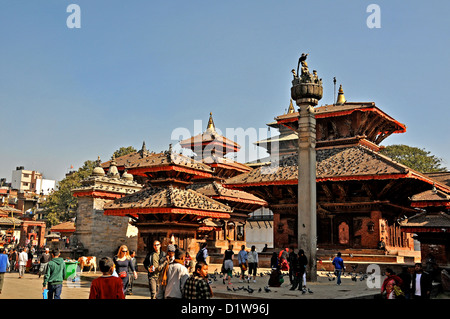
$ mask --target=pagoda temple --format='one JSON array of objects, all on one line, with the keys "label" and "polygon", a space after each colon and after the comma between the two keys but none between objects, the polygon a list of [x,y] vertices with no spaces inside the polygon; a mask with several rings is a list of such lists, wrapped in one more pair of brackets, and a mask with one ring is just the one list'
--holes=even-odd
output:
[{"label": "pagoda temple", "polygon": [[125,216],[133,216],[135,226],[139,229],[138,244],[138,255],[144,255],[152,246],[153,240],[159,240],[164,248],[171,242],[188,251],[194,253],[198,250],[197,233],[205,219],[217,220],[229,220],[232,209],[228,206],[186,187],[192,184],[195,178],[212,178],[213,171],[209,166],[186,156],[173,152],[170,144],[169,150],[164,152],[145,155],[125,165],[128,172],[145,180],[145,185],[142,190],[114,201],[105,205],[104,215]]},{"label": "pagoda temple", "polygon": [[[450,187],[433,179],[426,175],[415,171],[379,153],[381,142],[393,133],[402,133],[406,131],[406,126],[385,113],[372,102],[347,102],[341,85],[336,103],[314,108],[316,123],[317,240],[318,247],[322,252],[328,249],[332,251],[348,249],[376,250],[379,242],[384,239],[390,251],[413,251],[412,235],[401,232],[397,221],[400,217],[413,215],[418,212],[411,206],[410,197],[420,192],[429,190],[434,186],[446,194],[450,194]],[[292,147],[290,151],[286,150],[277,157],[270,158],[266,163],[248,172],[225,180],[224,186],[231,189],[243,190],[266,200],[274,214],[274,246],[279,249],[297,244],[298,160],[296,147]],[[287,127],[294,133],[298,131],[299,113],[292,111],[277,117],[271,127]],[[279,143],[282,137],[276,136],[258,143],[270,152],[272,141]]]},{"label": "pagoda temple", "polygon": [[228,244],[233,244],[235,248],[239,248],[242,244],[246,245],[245,225],[250,213],[264,206],[268,206],[266,201],[252,194],[239,190],[232,190],[225,188],[222,184],[224,180],[251,171],[250,167],[225,157],[226,154],[239,151],[241,146],[235,142],[223,136],[217,132],[211,112],[206,129],[203,133],[184,140],[180,142],[181,147],[189,149],[195,153],[194,158],[209,166],[214,172],[212,176],[208,178],[196,178],[193,183],[189,188],[231,207],[232,211],[229,219],[218,224],[214,225],[210,224],[209,228],[203,227],[204,231],[208,232],[208,247],[212,248],[216,253],[221,253],[228,248]]}]

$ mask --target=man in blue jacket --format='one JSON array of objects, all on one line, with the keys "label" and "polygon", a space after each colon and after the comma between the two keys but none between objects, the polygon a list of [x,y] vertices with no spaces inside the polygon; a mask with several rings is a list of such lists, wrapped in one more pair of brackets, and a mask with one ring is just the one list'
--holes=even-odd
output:
[{"label": "man in blue jacket", "polygon": [[336,257],[333,259],[332,264],[334,265],[335,269],[335,273],[337,277],[337,285],[340,285],[341,283],[341,275],[345,268],[343,259],[341,258],[341,254],[342,253],[338,252]]},{"label": "man in blue jacket", "polygon": [[4,281],[5,272],[9,267],[9,262],[8,257],[5,253],[3,246],[1,249],[0,247],[0,293],[1,295]]}]

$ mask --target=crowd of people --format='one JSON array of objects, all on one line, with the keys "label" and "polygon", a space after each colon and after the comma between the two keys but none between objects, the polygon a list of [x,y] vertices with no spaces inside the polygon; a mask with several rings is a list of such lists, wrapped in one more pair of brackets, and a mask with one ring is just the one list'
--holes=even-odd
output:
[{"label": "crowd of people", "polygon": [[[196,262],[195,267],[193,259],[188,253],[172,244],[168,244],[167,252],[161,251],[161,243],[157,240],[153,242],[153,250],[147,254],[143,262],[144,269],[147,271],[148,281],[151,299],[208,299],[212,297],[213,293],[208,281],[208,265],[206,261],[208,254],[206,243],[202,244],[195,258]],[[189,271],[193,271],[192,275]]]},{"label": "crowd of people", "polygon": [[[153,243],[153,249],[148,253],[143,262],[144,269],[147,273],[150,299],[210,299],[213,295],[208,278],[208,265],[206,261],[208,257],[207,244],[203,243],[194,259],[188,252],[172,244],[168,245],[166,251],[161,250],[161,243],[157,239]],[[48,299],[60,299],[62,286],[66,276],[66,267],[58,249],[54,249],[50,252],[49,247],[42,250],[32,265],[33,255],[32,247],[20,247],[7,250],[0,247],[0,295],[2,291],[5,272],[18,272],[19,278],[23,277],[25,272],[32,272],[44,277],[42,291]],[[117,254],[113,257],[104,257],[99,260],[99,265],[102,275],[91,282],[89,299],[124,299],[126,295],[132,295],[133,285],[138,275],[137,269],[136,252],[128,250],[127,245],[123,245],[118,248]],[[416,263],[414,267],[408,266],[403,267],[401,273],[397,274],[390,268],[386,268],[385,275],[380,291],[382,298],[391,299],[430,299],[432,287],[432,276],[424,270],[421,263]],[[288,273],[290,284],[290,290],[306,290],[306,272],[308,261],[302,248],[295,252],[293,246],[277,252],[273,252],[270,262],[271,271],[268,286],[273,287],[280,287]],[[240,270],[239,282],[249,281],[256,283],[259,258],[256,247],[252,246],[248,251],[244,244],[236,255],[231,243],[223,255],[222,267],[223,283],[230,285],[234,270],[234,258]],[[337,285],[341,284],[341,277],[346,269],[342,255],[338,252],[332,262]]]}]

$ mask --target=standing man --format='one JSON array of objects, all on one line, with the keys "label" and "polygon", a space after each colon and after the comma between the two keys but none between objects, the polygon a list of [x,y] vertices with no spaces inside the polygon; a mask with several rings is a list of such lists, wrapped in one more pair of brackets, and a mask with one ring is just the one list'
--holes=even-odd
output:
[{"label": "standing man", "polygon": [[13,248],[12,251],[9,256],[10,266],[10,272],[12,272],[16,270],[16,265],[18,258],[18,254],[16,248]]},{"label": "standing man", "polygon": [[340,285],[341,283],[341,275],[345,268],[343,259],[341,258],[341,254],[342,253],[338,252],[336,257],[333,259],[332,264],[334,265],[335,269],[335,274],[337,278],[337,285]]},{"label": "standing man", "polygon": [[196,264],[194,272],[187,280],[184,286],[183,295],[183,299],[210,299],[213,295],[212,290],[207,280],[208,272],[208,266],[205,261],[201,261]]},{"label": "standing man", "polygon": [[26,266],[28,261],[28,257],[27,248],[25,247],[24,249],[20,248],[19,251],[18,261],[19,265],[19,278],[22,278],[25,272]]},{"label": "standing man", "polygon": [[42,290],[44,291],[47,285],[48,293],[48,299],[61,299],[62,285],[66,275],[66,270],[65,266],[64,259],[60,257],[60,252],[57,248],[52,250],[52,260],[48,263],[46,272],[44,276],[43,286]]},{"label": "standing man", "polygon": [[289,276],[290,284],[292,285],[294,282],[294,273],[293,269],[296,265],[297,259],[297,255],[295,254],[293,246],[292,245],[289,249],[288,261],[289,267]]},{"label": "standing man", "polygon": [[430,297],[432,286],[432,281],[431,277],[428,273],[423,271],[422,264],[417,262],[415,265],[415,272],[412,279],[412,293],[414,299],[429,299]]},{"label": "standing man", "polygon": [[169,266],[175,259],[175,253],[177,249],[174,244],[169,244],[167,247],[167,255],[164,261],[165,262],[160,263],[160,266],[161,270],[159,274],[158,281],[158,288],[156,296],[156,299],[164,299],[166,286],[167,286],[167,275]]},{"label": "standing man", "polygon": [[185,255],[185,251],[181,249],[176,249],[174,255],[175,259],[169,263],[165,277],[165,281],[161,283],[161,288],[165,282],[165,289],[160,289],[158,293],[158,298],[169,299],[175,298],[180,299],[182,298],[184,286],[186,281],[189,277],[189,273],[187,269],[184,264]]},{"label": "standing man", "polygon": [[40,278],[42,274],[45,274],[47,269],[48,262],[50,261],[51,257],[49,252],[49,248],[45,248],[45,252],[43,252],[40,258],[39,277]]},{"label": "standing man", "polygon": [[153,251],[149,252],[146,257],[143,263],[144,267],[148,273],[148,278],[150,293],[150,298],[155,300],[158,291],[159,285],[158,279],[160,273],[164,266],[164,262],[166,259],[166,253],[161,250],[161,243],[156,239],[153,243]]},{"label": "standing man", "polygon": [[248,254],[246,250],[245,252],[245,245],[243,245],[242,244],[241,249],[238,254],[238,261],[241,271],[241,276],[239,282],[243,282],[245,276],[245,272],[247,269],[247,262]]},{"label": "standing man", "polygon": [[9,267],[9,261],[8,256],[5,252],[3,247],[1,247],[0,250],[0,293],[1,295],[4,281],[4,277],[5,273]]},{"label": "standing man", "polygon": [[202,243],[199,251],[196,256],[196,261],[198,262],[202,261],[206,262],[207,256],[208,258],[207,243],[205,242],[203,243]]}]

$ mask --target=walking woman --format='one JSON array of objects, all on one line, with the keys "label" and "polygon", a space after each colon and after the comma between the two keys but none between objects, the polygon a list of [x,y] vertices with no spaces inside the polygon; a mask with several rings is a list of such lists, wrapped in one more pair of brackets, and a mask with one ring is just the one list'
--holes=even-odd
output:
[{"label": "walking woman", "polygon": [[123,292],[125,296],[129,283],[128,269],[131,269],[135,279],[137,279],[137,272],[130,256],[128,249],[126,245],[123,245],[119,247],[118,254],[113,258],[117,274],[122,281],[123,285]]},{"label": "walking woman", "polygon": [[253,282],[257,283],[256,282],[256,277],[258,261],[258,254],[255,249],[256,248],[254,245],[251,247],[251,251],[248,253],[248,257],[249,273],[248,271],[249,281],[251,277],[253,274]]},{"label": "walking woman", "polygon": [[233,245],[230,244],[228,248],[229,249],[224,252],[224,256],[223,265],[224,273],[223,284],[225,284],[225,282],[228,278],[228,284],[231,284],[232,273],[233,269],[233,261],[232,259],[234,254],[233,249]]}]

